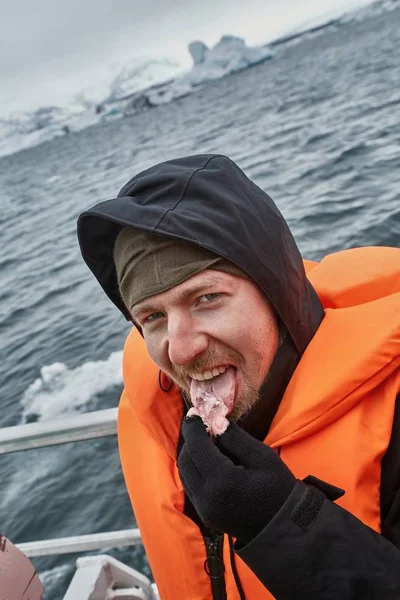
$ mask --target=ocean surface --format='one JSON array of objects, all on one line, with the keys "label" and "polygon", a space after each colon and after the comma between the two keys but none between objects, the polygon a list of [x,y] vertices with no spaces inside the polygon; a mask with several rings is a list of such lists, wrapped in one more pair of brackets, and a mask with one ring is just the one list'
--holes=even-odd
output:
[{"label": "ocean surface", "polygon": [[[97,202],[114,197],[122,185],[137,172],[157,162],[192,153],[215,152],[230,155],[274,199],[289,223],[304,257],[319,260],[327,253],[364,245],[399,246],[400,235],[400,8],[381,16],[340,25],[277,47],[273,60],[206,86],[184,99],[127,118],[87,129],[0,159],[0,273],[0,427],[116,406],[121,388],[121,351],[129,326],[105,296],[81,259],[76,237],[77,214]],[[120,468],[115,437],[8,455],[0,457],[0,528],[14,543],[134,527],[135,523]],[[61,600],[73,574],[76,555],[34,559],[46,588],[45,600]],[[151,574],[142,547],[106,550],[147,574]]]}]

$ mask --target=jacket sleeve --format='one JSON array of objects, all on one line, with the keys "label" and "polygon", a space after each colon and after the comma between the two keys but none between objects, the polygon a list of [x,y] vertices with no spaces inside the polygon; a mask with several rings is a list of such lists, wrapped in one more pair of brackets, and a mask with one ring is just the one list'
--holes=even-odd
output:
[{"label": "jacket sleeve", "polygon": [[279,600],[305,599],[310,600],[400,600],[400,550],[391,542],[364,524],[353,515],[330,500],[317,488],[298,481],[293,491],[279,512],[260,534],[244,547],[235,546],[235,551],[252,570],[269,591]]},{"label": "jacket sleeve", "polygon": [[382,534],[400,548],[400,394],[397,398],[396,403],[393,427],[390,442],[382,461],[381,488],[380,492],[381,500],[381,512]]}]

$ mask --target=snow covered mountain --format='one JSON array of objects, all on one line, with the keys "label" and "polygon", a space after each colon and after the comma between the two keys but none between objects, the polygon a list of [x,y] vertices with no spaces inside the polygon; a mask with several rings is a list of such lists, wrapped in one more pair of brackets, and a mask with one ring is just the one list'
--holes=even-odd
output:
[{"label": "snow covered mountain", "polygon": [[30,134],[56,125],[67,126],[69,122],[86,113],[96,114],[96,107],[104,103],[128,96],[137,91],[168,79],[172,79],[182,72],[182,68],[178,63],[165,59],[155,59],[138,63],[137,61],[128,64],[112,65],[106,72],[104,84],[96,87],[86,86],[79,94],[65,100],[62,107],[50,106],[41,107],[34,111],[12,114],[7,118],[0,118],[0,140],[18,135]]},{"label": "snow covered mountain", "polygon": [[191,92],[195,87],[271,58],[273,53],[266,47],[247,47],[243,39],[232,36],[223,36],[218,44],[210,49],[201,42],[193,42],[188,46],[194,62],[191,70],[184,72],[178,63],[166,59],[154,60],[115,67],[109,75],[109,81],[105,89],[86,89],[66,103],[64,107],[44,107],[32,112],[14,115],[7,119],[0,119],[0,156],[34,145],[57,136],[80,130],[101,121],[126,116],[140,110],[169,102]]},{"label": "snow covered mountain", "polygon": [[111,78],[109,85],[109,93],[103,98],[97,100],[105,102],[112,102],[130,95],[138,91],[163,82],[174,79],[181,74],[183,70],[181,65],[177,62],[166,59],[160,59],[158,60],[151,60],[141,63],[125,64],[115,69],[116,75]]}]

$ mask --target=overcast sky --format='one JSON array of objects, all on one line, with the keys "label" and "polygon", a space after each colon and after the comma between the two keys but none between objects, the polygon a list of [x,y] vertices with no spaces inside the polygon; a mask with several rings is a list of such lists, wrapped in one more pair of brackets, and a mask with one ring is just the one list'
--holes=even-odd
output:
[{"label": "overcast sky", "polygon": [[189,67],[191,62],[186,47],[191,40],[200,39],[211,45],[216,43],[222,34],[234,34],[245,38],[248,44],[259,44],[270,40],[307,21],[351,7],[367,4],[368,0],[117,0],[0,0],[0,115],[16,110],[34,108],[39,104],[56,104],[86,88],[98,85],[111,65],[154,57],[170,57]]}]

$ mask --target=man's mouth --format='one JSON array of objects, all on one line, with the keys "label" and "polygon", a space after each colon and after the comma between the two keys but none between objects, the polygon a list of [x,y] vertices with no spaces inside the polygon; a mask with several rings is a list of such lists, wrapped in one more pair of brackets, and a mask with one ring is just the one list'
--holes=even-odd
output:
[{"label": "man's mouth", "polygon": [[194,380],[199,381],[210,380],[224,373],[229,367],[229,365],[225,365],[227,366],[220,366],[214,367],[210,370],[208,370],[194,374],[192,374],[191,379],[196,379]]},{"label": "man's mouth", "polygon": [[227,410],[227,415],[231,412],[234,406],[236,387],[236,369],[232,366],[226,365],[222,365],[206,371],[193,374],[190,379],[190,395],[191,401],[194,407],[198,406],[199,401],[204,399],[205,394],[214,396],[223,402]]}]

